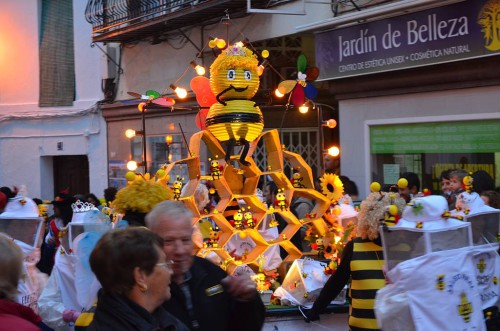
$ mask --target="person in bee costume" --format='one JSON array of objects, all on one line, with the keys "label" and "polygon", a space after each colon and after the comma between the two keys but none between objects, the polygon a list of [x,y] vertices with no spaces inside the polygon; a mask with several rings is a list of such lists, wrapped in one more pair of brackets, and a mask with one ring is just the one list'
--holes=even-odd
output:
[{"label": "person in bee costume", "polygon": [[347,243],[342,255],[340,264],[334,275],[329,278],[312,308],[305,313],[306,322],[318,320],[319,315],[340,292],[351,278],[350,293],[351,301],[348,325],[351,331],[370,330],[379,330],[373,307],[373,303],[376,291],[385,285],[385,280],[382,268],[384,260],[378,229],[387,216],[388,207],[395,204],[400,214],[404,208],[406,202],[397,193],[373,192],[362,202],[358,217],[359,221],[357,231],[358,236]]}]

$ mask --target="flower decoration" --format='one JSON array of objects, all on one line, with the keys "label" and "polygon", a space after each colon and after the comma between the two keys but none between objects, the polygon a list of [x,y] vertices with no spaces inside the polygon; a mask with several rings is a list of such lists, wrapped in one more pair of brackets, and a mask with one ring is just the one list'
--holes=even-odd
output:
[{"label": "flower decoration", "polygon": [[342,182],[338,176],[334,174],[328,174],[326,173],[320,178],[321,184],[322,193],[333,202],[337,202],[343,195],[344,190]]},{"label": "flower decoration", "polygon": [[303,104],[308,100],[314,99],[319,94],[315,86],[310,83],[315,80],[319,74],[319,69],[316,67],[307,68],[307,57],[302,53],[297,60],[297,80],[285,80],[278,85],[278,91],[283,95],[291,92],[292,103],[297,107]]},{"label": "flower decoration", "polygon": [[137,176],[135,180],[131,182],[123,189],[119,190],[112,205],[116,212],[123,213],[130,211],[143,213],[147,213],[157,204],[165,200],[170,200],[174,197],[171,189],[153,180],[149,180],[149,173],[148,176]]}]

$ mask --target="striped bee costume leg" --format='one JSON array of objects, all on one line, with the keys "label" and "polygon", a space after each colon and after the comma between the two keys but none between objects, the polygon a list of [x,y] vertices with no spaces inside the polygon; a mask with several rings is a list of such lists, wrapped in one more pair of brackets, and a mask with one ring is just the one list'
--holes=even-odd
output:
[{"label": "striped bee costume leg", "polygon": [[382,269],[384,263],[382,247],[374,242],[367,239],[355,238],[354,240],[353,253],[350,265],[352,281],[351,280],[350,294],[352,302],[350,308],[349,327],[353,331],[379,330],[375,316],[374,309],[374,302],[376,291],[385,286],[385,278]]}]

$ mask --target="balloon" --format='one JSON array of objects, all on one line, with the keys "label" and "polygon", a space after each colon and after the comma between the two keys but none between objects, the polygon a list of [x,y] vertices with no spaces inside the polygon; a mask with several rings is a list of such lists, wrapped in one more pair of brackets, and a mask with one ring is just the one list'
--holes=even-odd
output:
[{"label": "balloon", "polygon": [[305,96],[304,91],[301,85],[297,84],[297,85],[293,91],[292,94],[292,102],[294,105],[294,106],[298,107],[303,105],[305,101]]},{"label": "balloon", "polygon": [[297,81],[295,80],[286,80],[279,83],[278,87],[278,91],[279,89],[280,93],[285,94],[289,93],[294,89],[297,84]]},{"label": "balloon", "polygon": [[311,81],[316,80],[319,75],[319,69],[316,67],[312,67],[308,69],[307,69],[306,73],[307,77],[306,81]]},{"label": "balloon", "polygon": [[160,97],[160,93],[156,91],[152,90],[148,90],[147,92],[146,90],[146,94],[148,97],[152,97],[152,99],[158,98]]},{"label": "balloon", "polygon": [[305,55],[303,54],[302,54],[298,57],[297,62],[297,67],[298,71],[304,73],[306,72],[307,60]]},{"label": "balloon", "polygon": [[210,82],[208,78],[203,76],[198,76],[191,79],[190,86],[196,95],[196,99],[200,106],[205,107],[209,107],[216,102],[217,102],[216,98],[210,88]]},{"label": "balloon", "polygon": [[161,97],[159,98],[152,101],[152,102],[159,105],[166,106],[172,106],[175,104],[175,100],[171,98],[167,97]]},{"label": "balloon", "polygon": [[317,97],[318,93],[318,91],[315,86],[310,83],[306,83],[308,84],[304,87],[304,91],[305,95],[308,99],[313,99]]}]

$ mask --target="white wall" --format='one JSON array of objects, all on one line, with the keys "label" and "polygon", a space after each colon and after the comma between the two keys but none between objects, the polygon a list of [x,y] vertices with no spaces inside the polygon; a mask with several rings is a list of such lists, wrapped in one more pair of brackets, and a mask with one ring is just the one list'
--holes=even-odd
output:
[{"label": "white wall", "polygon": [[[174,33],[173,38],[166,42],[155,45],[145,41],[123,48],[122,63],[124,74],[121,78],[117,99],[132,99],[125,92],[132,91],[143,93],[150,88],[161,92],[166,89],[166,93],[174,93],[167,87],[172,83],[177,80],[188,66],[190,61],[196,59],[197,49],[189,43],[179,44],[179,33]],[[252,42],[267,39],[295,34],[297,26],[304,24],[329,18],[333,16],[329,4],[309,4],[305,7],[307,15],[282,15],[254,14],[244,18],[230,20],[229,31],[230,38],[232,42],[240,41],[246,37]],[[227,31],[225,26],[219,23],[204,28],[204,41],[201,41],[201,28],[193,28],[186,33],[197,47],[202,47],[208,43],[209,36],[217,37],[226,39]],[[190,66],[185,76],[176,84],[189,89],[189,82],[195,75]],[[214,60],[209,47],[205,48],[206,62],[208,66]],[[292,5],[278,7],[279,10],[288,10],[293,7]],[[274,56],[271,51],[270,57]]]},{"label": "white wall", "polygon": [[360,192],[360,197],[365,197],[369,191],[370,177],[369,130],[369,125],[428,122],[441,121],[453,121],[494,118],[500,118],[500,86],[486,87],[454,90],[368,98],[339,101],[339,125],[342,156],[341,161],[341,173],[357,183]]},{"label": "white wall", "polygon": [[[100,112],[92,113],[85,112],[103,98],[101,90],[101,64],[105,57],[98,48],[91,48],[91,25],[85,21],[84,13],[86,1],[73,1],[76,90],[76,99],[72,107],[38,107],[39,91],[39,31],[41,4],[35,0],[1,0],[0,5],[0,185],[9,186],[26,184],[29,196],[53,199],[52,156],[63,155],[87,155],[89,160],[90,191],[100,196],[107,185],[107,168],[106,127]],[[64,151],[56,151],[56,141],[64,141]]]}]

